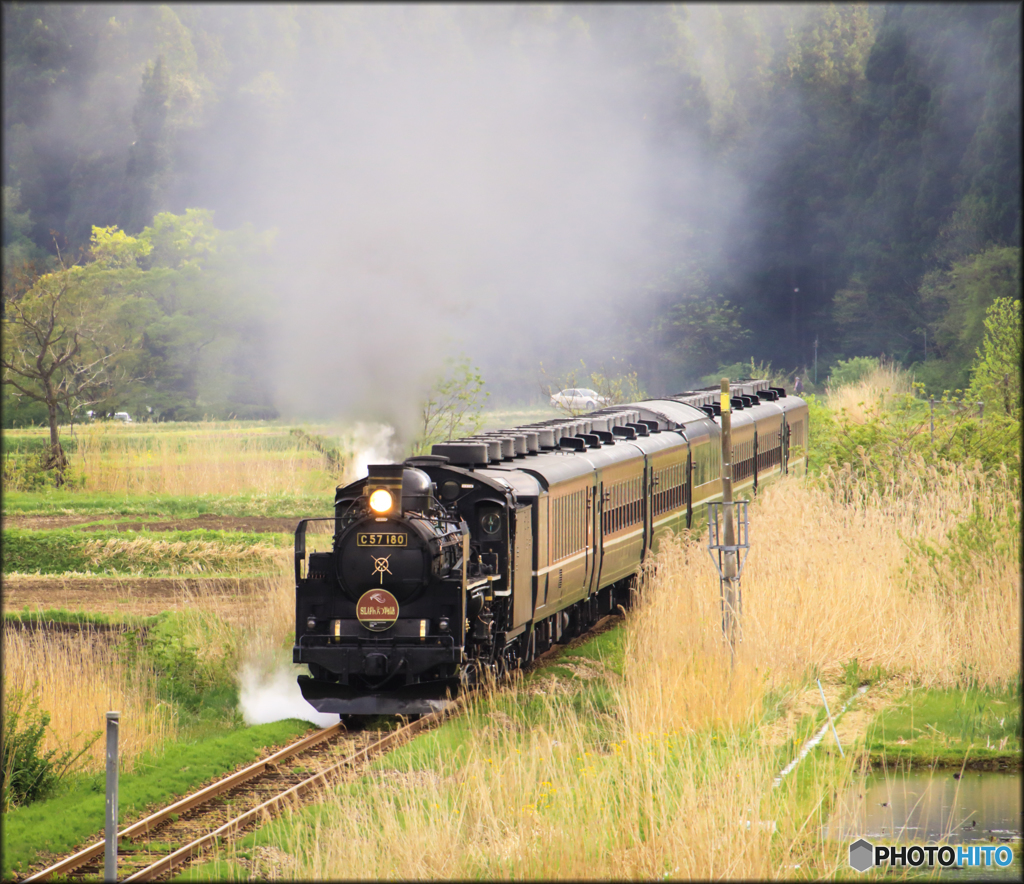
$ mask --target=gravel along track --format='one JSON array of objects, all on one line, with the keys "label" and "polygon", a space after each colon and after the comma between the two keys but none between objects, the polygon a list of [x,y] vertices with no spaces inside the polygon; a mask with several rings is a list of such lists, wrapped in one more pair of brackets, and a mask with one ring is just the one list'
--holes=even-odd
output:
[{"label": "gravel along track", "polygon": [[[118,880],[161,880],[196,857],[206,845],[228,841],[271,818],[282,807],[295,804],[307,793],[317,794],[319,787],[334,781],[378,754],[437,724],[458,707],[456,703],[451,711],[430,715],[383,735],[375,731],[348,732],[340,723],[311,735],[254,764],[223,779],[120,831],[118,837]],[[104,868],[104,845],[101,841],[22,880],[39,881],[59,877],[63,880],[102,879]]]}]

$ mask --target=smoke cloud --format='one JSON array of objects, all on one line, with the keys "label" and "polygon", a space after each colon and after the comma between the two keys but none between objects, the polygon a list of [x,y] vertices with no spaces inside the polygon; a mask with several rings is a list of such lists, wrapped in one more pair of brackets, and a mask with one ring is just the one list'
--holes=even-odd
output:
[{"label": "smoke cloud", "polygon": [[736,200],[685,136],[686,111],[675,111],[671,138],[658,130],[657,114],[677,85],[666,81],[663,95],[651,94],[651,77],[638,75],[651,47],[641,39],[610,44],[590,37],[586,26],[515,31],[523,10],[397,7],[323,8],[323,43],[304,46],[289,70],[259,81],[265,100],[265,127],[253,130],[252,107],[246,106],[247,143],[234,172],[247,183],[231,196],[240,216],[279,229],[276,245],[280,309],[271,359],[279,409],[289,415],[354,416],[389,422],[403,440],[410,435],[417,405],[447,356],[467,354],[491,381],[502,379],[522,395],[535,392],[538,363],[570,365],[613,337],[623,312],[640,309],[639,288],[682,257],[666,249],[692,205],[694,223],[706,231]]}]

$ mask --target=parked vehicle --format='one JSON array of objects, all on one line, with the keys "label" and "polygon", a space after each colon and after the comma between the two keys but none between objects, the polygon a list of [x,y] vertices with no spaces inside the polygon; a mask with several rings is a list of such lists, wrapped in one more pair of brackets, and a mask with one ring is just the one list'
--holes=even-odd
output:
[{"label": "parked vehicle", "polygon": [[594,390],[585,388],[569,388],[553,395],[550,400],[552,407],[559,407],[571,410],[592,410],[609,404],[609,399],[601,396]]}]

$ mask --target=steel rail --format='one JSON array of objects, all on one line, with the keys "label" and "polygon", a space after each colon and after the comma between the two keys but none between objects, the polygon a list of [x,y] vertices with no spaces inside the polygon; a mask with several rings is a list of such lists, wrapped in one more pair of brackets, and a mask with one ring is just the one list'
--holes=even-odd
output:
[{"label": "steel rail", "polygon": [[182,864],[204,847],[237,830],[259,817],[269,814],[284,804],[328,783],[341,770],[366,760],[425,729],[438,723],[460,705],[457,701],[443,710],[429,714],[394,731],[337,763],[278,794],[257,806],[248,810],[214,830],[160,859],[123,880],[127,882],[152,880]]},{"label": "steel rail", "polygon": [[[341,732],[343,728],[340,722],[327,728],[307,736],[265,758],[237,771],[120,831],[117,836],[118,842],[122,839],[144,834],[170,818],[172,814],[180,814],[256,777],[266,771],[267,767],[301,752]],[[63,875],[103,855],[106,841],[100,841],[23,880],[27,882],[42,881],[54,876]]]}]

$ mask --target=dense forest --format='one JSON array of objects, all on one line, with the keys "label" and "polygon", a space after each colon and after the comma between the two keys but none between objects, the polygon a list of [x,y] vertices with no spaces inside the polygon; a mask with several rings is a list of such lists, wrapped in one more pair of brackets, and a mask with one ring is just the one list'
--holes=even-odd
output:
[{"label": "dense forest", "polygon": [[[89,406],[171,419],[379,410],[407,411],[445,356],[471,357],[500,397],[535,393],[538,363],[555,371],[576,363],[632,366],[650,394],[684,389],[723,366],[750,358],[824,379],[839,360],[884,355],[912,368],[932,392],[966,387],[990,306],[1001,297],[1019,304],[1021,231],[1020,4],[580,5],[467,6],[3,4],[3,256],[6,377],[34,331],[8,332],[7,320],[64,305],[69,356],[55,371],[57,408],[80,414]],[[44,380],[4,385],[4,425],[46,418],[45,406],[24,393]]]}]

